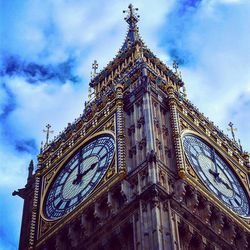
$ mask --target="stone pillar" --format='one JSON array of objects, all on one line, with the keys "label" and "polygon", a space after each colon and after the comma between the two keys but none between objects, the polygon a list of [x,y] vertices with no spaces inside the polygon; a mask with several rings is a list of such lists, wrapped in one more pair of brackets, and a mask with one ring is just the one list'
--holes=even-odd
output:
[{"label": "stone pillar", "polygon": [[116,128],[117,148],[117,161],[118,171],[121,173],[125,174],[126,172],[125,162],[126,160],[126,153],[125,134],[125,124],[123,106],[123,85],[119,84],[116,87],[116,104],[117,108],[116,117]]}]

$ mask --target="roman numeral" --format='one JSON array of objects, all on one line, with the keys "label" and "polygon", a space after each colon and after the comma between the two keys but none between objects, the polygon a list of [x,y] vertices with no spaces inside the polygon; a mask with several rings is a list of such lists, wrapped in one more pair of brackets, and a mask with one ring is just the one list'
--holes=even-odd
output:
[{"label": "roman numeral", "polygon": [[199,146],[200,151],[205,155],[206,155],[203,147],[201,146]]},{"label": "roman numeral", "polygon": [[192,152],[191,155],[191,157],[195,159],[196,159],[196,154],[195,156]]},{"label": "roman numeral", "polygon": [[[236,190],[234,190],[235,194],[235,196],[239,197],[240,198],[241,198],[240,194],[237,192],[236,191]],[[237,191],[238,191],[239,190],[237,190]]]},{"label": "roman numeral", "polygon": [[106,152],[100,159],[99,161],[101,161],[105,158],[108,153]]},{"label": "roman numeral", "polygon": [[62,183],[56,183],[54,187],[54,189],[55,191],[64,184]]},{"label": "roman numeral", "polygon": [[98,142],[98,140],[96,140],[93,144],[90,155],[94,152],[93,151],[95,148]]},{"label": "roman numeral", "polygon": [[97,170],[97,172],[100,172],[104,170],[105,168],[103,165],[102,167],[98,167]]},{"label": "roman numeral", "polygon": [[91,181],[89,184],[91,187],[94,187],[95,183]]},{"label": "roman numeral", "polygon": [[232,207],[233,205],[233,204],[231,200],[229,198],[228,202],[229,202]]},{"label": "roman numeral", "polygon": [[55,207],[57,209],[61,208],[60,207],[63,202],[61,199],[59,202]]},{"label": "roman numeral", "polygon": [[98,156],[103,149],[104,147],[103,145],[99,151],[98,152],[97,154]]},{"label": "roman numeral", "polygon": [[64,208],[67,208],[69,205],[71,201],[72,200],[68,200],[65,205]]},{"label": "roman numeral", "polygon": [[197,155],[198,153],[198,152],[194,146],[192,146],[192,148],[196,153]]},{"label": "roman numeral", "polygon": [[80,192],[77,196],[78,202],[80,202],[82,197]]},{"label": "roman numeral", "polygon": [[239,207],[240,205],[240,203],[235,197],[234,200]]}]

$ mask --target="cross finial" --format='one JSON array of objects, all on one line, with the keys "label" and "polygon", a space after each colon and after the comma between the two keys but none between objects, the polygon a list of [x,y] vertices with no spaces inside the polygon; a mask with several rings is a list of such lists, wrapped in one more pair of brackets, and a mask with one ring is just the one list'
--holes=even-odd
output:
[{"label": "cross finial", "polygon": [[46,126],[47,129],[42,131],[45,133],[46,133],[46,139],[45,146],[47,146],[49,141],[49,134],[55,132],[52,130],[50,130],[51,126],[52,125],[48,124]]},{"label": "cross finial", "polygon": [[94,60],[93,64],[92,65],[93,72],[92,73],[92,77],[94,78],[95,77],[97,73],[98,65],[97,60]]},{"label": "cross finial", "polygon": [[237,128],[234,128],[234,124],[231,122],[227,125],[229,126],[228,131],[230,131],[232,135],[234,143],[235,141],[236,143],[235,134],[234,132],[237,131]]},{"label": "cross finial", "polygon": [[123,45],[121,49],[121,51],[125,51],[127,49],[137,41],[139,42],[139,41],[143,44],[139,34],[139,30],[137,26],[137,22],[139,21],[139,15],[135,12],[138,11],[138,8],[134,8],[132,4],[131,3],[128,7],[128,10],[124,10],[123,13],[127,13],[127,16],[124,18],[129,25],[129,29]]},{"label": "cross finial", "polygon": [[92,69],[93,71],[91,73],[91,79],[92,79],[96,76],[97,72],[98,66],[97,60],[93,60],[95,61],[92,63]]},{"label": "cross finial", "polygon": [[179,69],[179,64],[177,60],[174,60],[173,63],[173,67],[175,71],[174,73],[175,73],[178,78],[179,76],[179,79],[182,79],[181,71]]},{"label": "cross finial", "polygon": [[123,13],[128,13],[127,17],[124,18],[128,24],[129,24],[130,28],[134,28],[136,24],[139,20],[139,15],[136,14],[136,11],[138,11],[138,8],[134,8],[132,4],[129,4],[128,9],[129,10],[124,10]]},{"label": "cross finial", "polygon": [[183,85],[182,89],[183,91],[183,97],[186,98],[187,96],[187,94],[185,86]]},{"label": "cross finial", "polygon": [[178,67],[179,69],[178,65],[179,66],[177,61],[175,59],[173,62],[173,68],[175,69],[175,73],[178,74]]}]

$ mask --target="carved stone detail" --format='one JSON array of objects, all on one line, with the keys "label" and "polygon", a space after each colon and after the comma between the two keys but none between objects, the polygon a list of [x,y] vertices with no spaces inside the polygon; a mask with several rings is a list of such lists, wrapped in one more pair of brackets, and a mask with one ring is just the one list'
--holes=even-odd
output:
[{"label": "carved stone detail", "polygon": [[147,153],[147,154],[146,158],[149,163],[153,163],[152,162],[156,163],[156,154],[152,149],[150,153]]},{"label": "carved stone detail", "polygon": [[182,221],[179,225],[179,231],[180,239],[182,247],[182,249],[188,249],[189,245],[193,235],[192,234],[192,233],[189,228],[188,225],[183,222]]},{"label": "carved stone detail", "polygon": [[138,119],[137,124],[137,128],[139,128],[139,129],[144,125],[145,121],[144,117],[142,115],[142,117]]},{"label": "carved stone detail", "polygon": [[245,249],[249,249],[248,246],[249,248],[250,241],[248,241],[247,236],[248,238],[248,234],[245,232],[241,232],[243,231],[238,229],[237,232],[235,239],[235,243],[236,249],[245,250]]},{"label": "carved stone detail", "polygon": [[223,231],[223,235],[227,242],[232,245],[234,242],[236,235],[236,228],[234,224],[228,219],[224,219],[225,223],[224,224]]},{"label": "carved stone detail", "polygon": [[141,150],[146,147],[146,138],[143,138],[139,143],[139,150]]},{"label": "carved stone detail", "polygon": [[68,234],[67,234],[71,247],[77,247],[80,235],[80,234],[79,230],[80,231],[76,225],[74,224],[70,224],[68,230]]},{"label": "carved stone detail", "polygon": [[85,238],[89,236],[90,234],[90,224],[86,214],[82,214],[81,217],[80,227],[81,229],[81,237]]},{"label": "carved stone detail", "polygon": [[187,206],[191,213],[195,213],[197,209],[199,203],[198,194],[197,192],[193,187],[189,186],[188,185],[187,190],[185,196],[185,201],[187,205]]},{"label": "carved stone detail", "polygon": [[174,184],[174,196],[177,201],[182,202],[183,202],[185,196],[187,191],[186,189],[187,185],[182,179],[177,180]]},{"label": "carved stone detail", "polygon": [[219,210],[215,209],[213,209],[211,216],[211,220],[210,222],[213,229],[216,233],[216,234],[220,235],[222,232],[222,230],[224,226],[225,220],[224,221],[224,216]]},{"label": "carved stone detail", "polygon": [[200,196],[199,198],[199,202],[197,210],[197,212],[201,218],[204,223],[209,225],[210,224],[210,220],[212,213],[212,206],[210,202],[205,198]]}]

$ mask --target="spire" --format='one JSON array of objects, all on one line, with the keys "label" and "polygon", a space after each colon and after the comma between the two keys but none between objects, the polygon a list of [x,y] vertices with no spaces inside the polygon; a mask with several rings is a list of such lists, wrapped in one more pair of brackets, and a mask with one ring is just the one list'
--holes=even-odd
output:
[{"label": "spire", "polygon": [[45,147],[48,146],[49,140],[49,135],[55,131],[51,130],[50,131],[51,126],[52,125],[48,124],[46,126],[47,129],[45,130],[44,128],[43,132],[46,133],[46,138]]},{"label": "spire", "polygon": [[124,10],[123,13],[127,13],[127,16],[123,19],[125,19],[129,26],[129,29],[124,43],[121,49],[123,51],[124,51],[132,44],[136,41],[137,41],[141,40],[139,35],[137,23],[139,20],[139,15],[137,15],[136,11],[138,11],[138,8],[134,8],[132,4],[129,4],[128,9],[129,10]]},{"label": "spire", "polygon": [[232,135],[233,140],[236,144],[236,140],[234,131],[237,131],[237,128],[234,128],[234,124],[231,122],[227,125],[229,126],[228,131],[230,131]]},{"label": "spire", "polygon": [[91,73],[91,77],[94,78],[97,74],[98,65],[97,60],[94,60],[93,64],[92,62],[92,67],[93,71]]},{"label": "spire", "polygon": [[31,160],[29,165],[28,172],[28,179],[32,177],[33,172],[34,168],[34,165],[33,160]]},{"label": "spire", "polygon": [[237,131],[237,128],[235,128],[233,123],[231,122],[227,125],[230,127],[226,130],[230,131],[234,142],[237,144],[238,144],[239,147],[241,152],[243,152],[243,151],[240,139],[239,138],[237,143],[236,139],[235,134],[235,131]]}]

